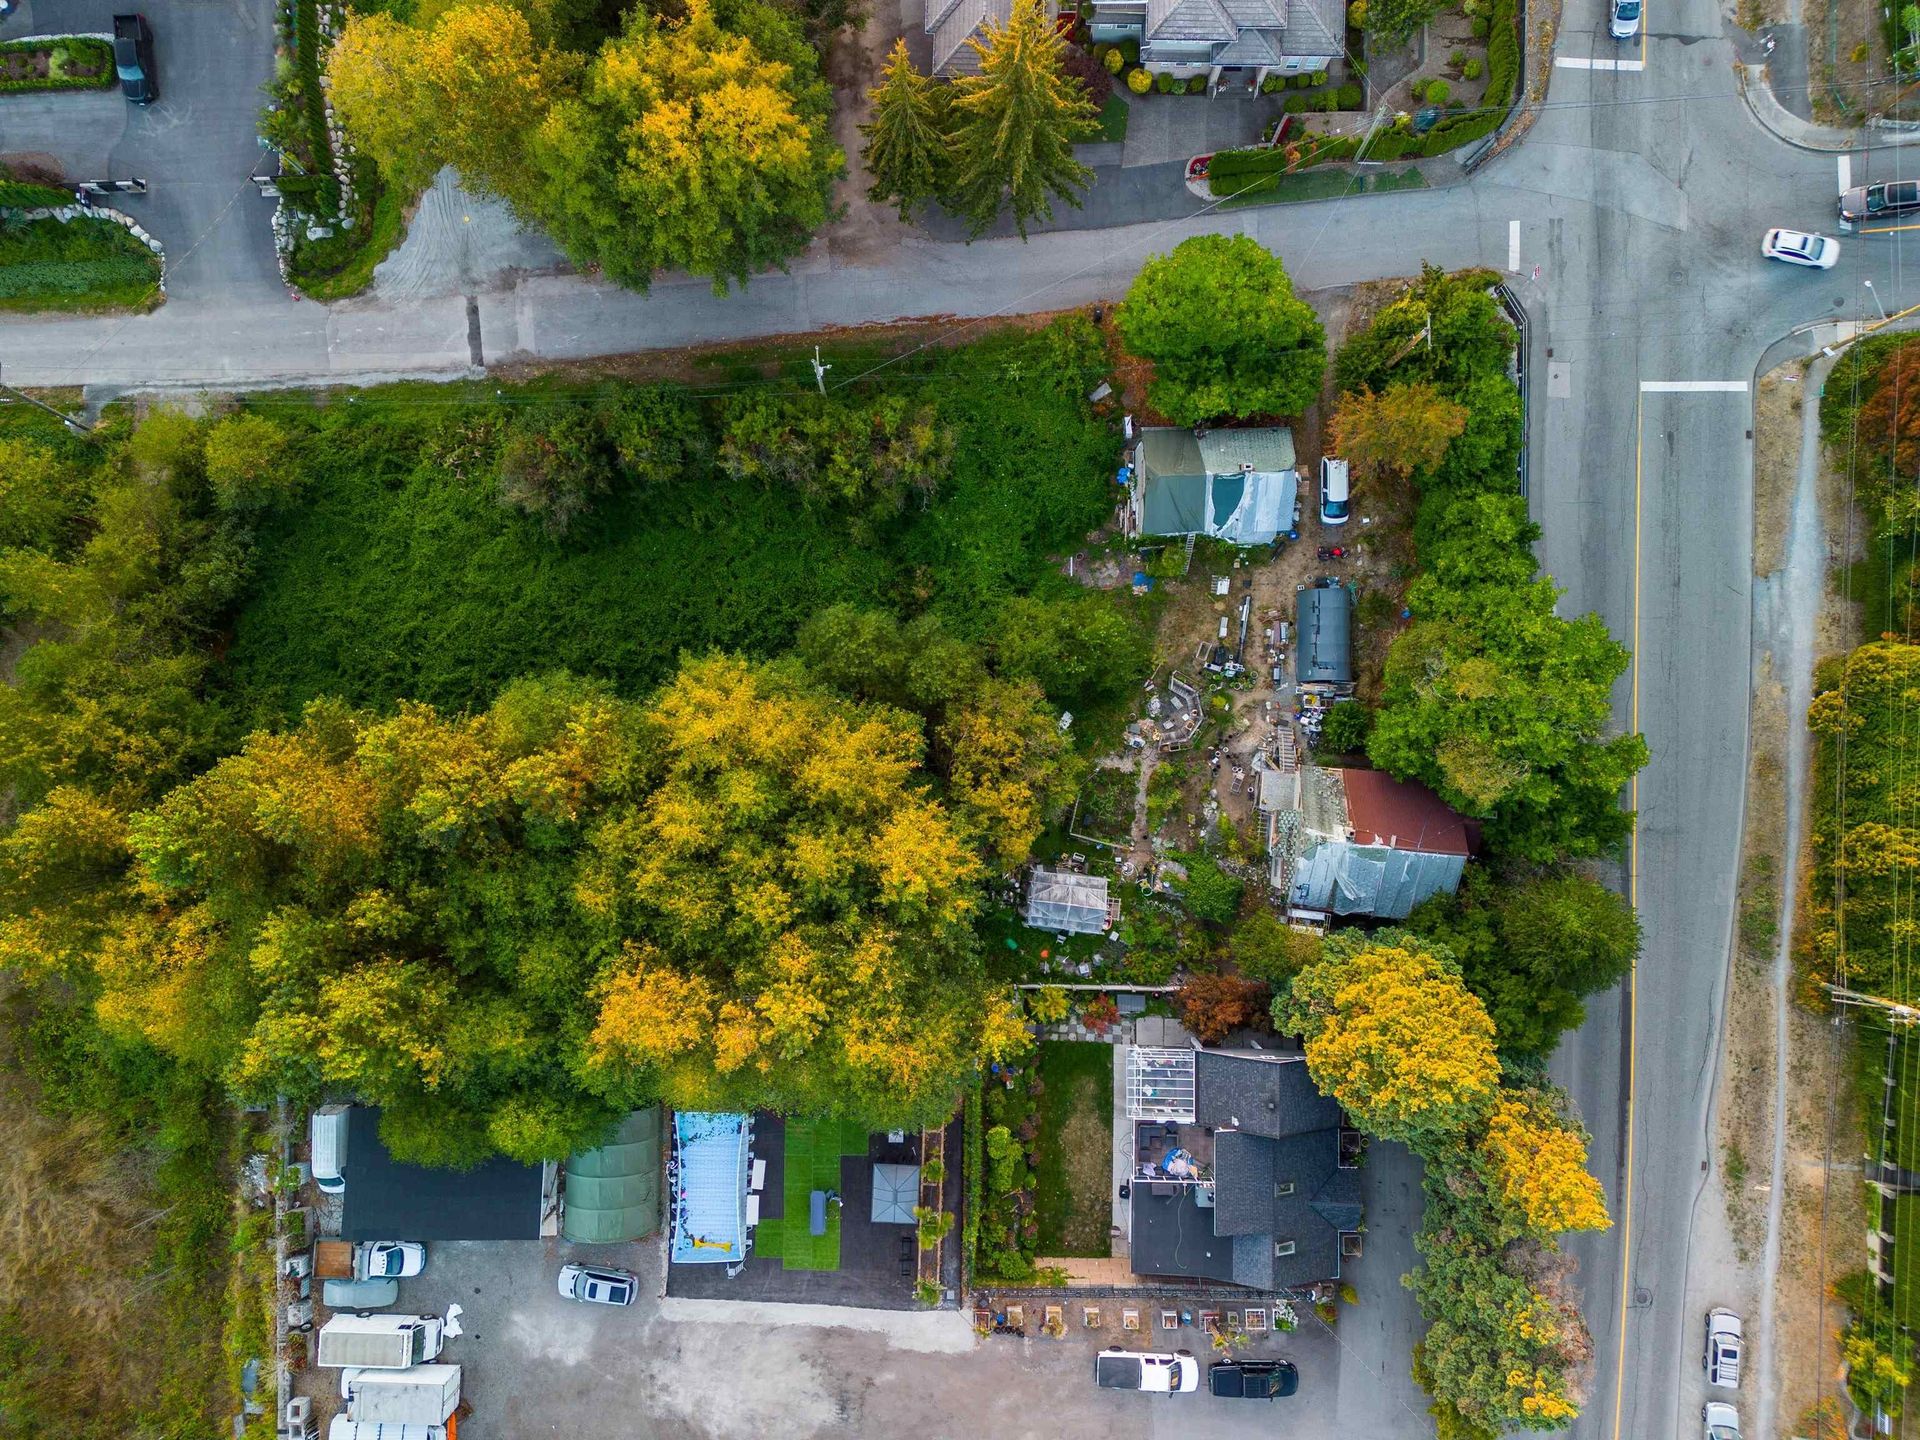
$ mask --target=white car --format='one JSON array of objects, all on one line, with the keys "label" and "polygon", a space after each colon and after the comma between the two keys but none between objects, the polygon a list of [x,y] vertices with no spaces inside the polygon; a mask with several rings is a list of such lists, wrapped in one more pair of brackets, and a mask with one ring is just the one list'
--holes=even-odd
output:
[{"label": "white car", "polygon": [[1708,1402],[1703,1408],[1703,1440],[1741,1440],[1738,1413],[1733,1405],[1722,1402]]},{"label": "white car", "polygon": [[1120,1348],[1107,1348],[1096,1356],[1096,1384],[1102,1388],[1115,1388],[1165,1394],[1195,1392],[1199,1385],[1199,1369],[1191,1351],[1165,1352],[1136,1351]]},{"label": "white car", "polygon": [[422,1273],[426,1260],[426,1247],[420,1242],[369,1242],[360,1255],[362,1273],[357,1278],[367,1280],[409,1278]]},{"label": "white car", "polygon": [[1704,1361],[1707,1383],[1711,1386],[1732,1389],[1739,1388],[1741,1362],[1743,1351],[1743,1329],[1740,1317],[1727,1308],[1714,1308],[1707,1313]]},{"label": "white car", "polygon": [[1763,238],[1762,251],[1763,257],[1810,268],[1830,269],[1838,262],[1839,242],[1831,237],[1781,228],[1767,230]]},{"label": "white car", "polygon": [[1340,526],[1349,522],[1351,507],[1349,463],[1343,459],[1323,456],[1320,463],[1320,520],[1324,526]]},{"label": "white car", "polygon": [[1621,41],[1632,39],[1639,33],[1642,16],[1642,0],[1613,0],[1610,14],[1609,31],[1612,38]]},{"label": "white car", "polygon": [[637,1289],[637,1277],[627,1271],[606,1267],[595,1267],[569,1262],[561,1268],[558,1279],[558,1292],[563,1298],[588,1303],[627,1307],[633,1303]]}]

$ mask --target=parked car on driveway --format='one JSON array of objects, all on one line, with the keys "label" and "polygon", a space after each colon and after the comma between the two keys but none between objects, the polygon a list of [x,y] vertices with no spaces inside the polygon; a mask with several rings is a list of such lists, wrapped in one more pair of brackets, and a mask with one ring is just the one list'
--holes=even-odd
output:
[{"label": "parked car on driveway", "polygon": [[157,99],[157,86],[152,33],[143,15],[137,13],[113,16],[113,47],[116,70],[125,98],[138,105],[149,105]]},{"label": "parked car on driveway", "polygon": [[1709,1402],[1702,1408],[1703,1440],[1741,1440],[1738,1413],[1733,1405],[1722,1402]]},{"label": "parked car on driveway", "polygon": [[1920,181],[1887,182],[1852,188],[1842,192],[1839,201],[1840,219],[1853,225],[1868,220],[1888,219],[1920,210]]},{"label": "parked car on driveway", "polygon": [[1763,240],[1762,251],[1763,257],[1809,268],[1831,269],[1838,260],[1839,242],[1827,236],[1778,228],[1767,230]]},{"label": "parked car on driveway", "polygon": [[1166,1352],[1137,1351],[1120,1348],[1108,1348],[1096,1355],[1095,1377],[1098,1387],[1132,1390],[1163,1394],[1190,1393],[1197,1390],[1199,1382],[1198,1366],[1190,1351]]},{"label": "parked car on driveway", "polygon": [[1738,1389],[1743,1348],[1743,1329],[1740,1317],[1731,1310],[1723,1307],[1710,1310],[1706,1318],[1706,1338],[1703,1362],[1708,1385],[1732,1389]]},{"label": "parked car on driveway", "polygon": [[1323,456],[1320,462],[1320,517],[1322,525],[1335,526],[1346,524],[1350,516],[1350,482],[1349,465],[1347,460]]},{"label": "parked car on driveway", "polygon": [[426,1262],[426,1247],[420,1242],[385,1241],[368,1243],[356,1256],[356,1269],[361,1272],[357,1278],[407,1278],[421,1274]]},{"label": "parked car on driveway", "polygon": [[632,1273],[618,1269],[569,1263],[562,1267],[558,1281],[559,1294],[564,1298],[587,1303],[620,1306],[632,1305],[637,1289],[637,1279]]},{"label": "parked car on driveway", "polygon": [[1295,1395],[1299,1384],[1297,1368],[1290,1362],[1283,1360],[1257,1360],[1253,1361],[1220,1361],[1208,1366],[1209,1392],[1216,1397],[1271,1400]]}]

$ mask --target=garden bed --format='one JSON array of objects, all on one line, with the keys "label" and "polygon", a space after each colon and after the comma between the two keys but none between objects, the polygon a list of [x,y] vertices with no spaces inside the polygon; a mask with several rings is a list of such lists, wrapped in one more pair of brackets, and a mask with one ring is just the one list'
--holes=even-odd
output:
[{"label": "garden bed", "polygon": [[79,311],[151,308],[160,298],[161,260],[119,223],[104,219],[77,219],[65,222],[47,219],[0,222],[0,310],[27,311],[50,310]]},{"label": "garden bed", "polygon": [[1112,1179],[1113,1046],[1106,1043],[1059,1041],[1041,1044],[1036,1060],[1044,1087],[1039,1098],[1034,1196],[1040,1254],[1103,1258],[1111,1255]]},{"label": "garden bed", "polygon": [[1071,835],[1091,842],[1118,847],[1130,846],[1138,792],[1138,775],[1132,771],[1102,766],[1093,771],[1080,792],[1071,824]]},{"label": "garden bed", "polygon": [[113,85],[115,76],[111,43],[100,38],[72,36],[68,37],[33,37],[0,43],[0,94],[50,90],[103,89]]}]

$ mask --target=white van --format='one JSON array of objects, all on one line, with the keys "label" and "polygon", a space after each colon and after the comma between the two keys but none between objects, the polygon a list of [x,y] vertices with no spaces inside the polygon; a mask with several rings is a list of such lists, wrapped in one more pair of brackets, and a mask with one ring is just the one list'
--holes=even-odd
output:
[{"label": "white van", "polygon": [[365,1314],[335,1315],[319,1330],[316,1364],[322,1368],[361,1367],[371,1369],[402,1370],[432,1361],[441,1353],[446,1337],[445,1319],[437,1315]]},{"label": "white van", "polygon": [[1320,517],[1322,525],[1337,526],[1346,524],[1350,515],[1350,491],[1349,466],[1346,460],[1322,456],[1320,464]]},{"label": "white van", "polygon": [[312,1175],[317,1186],[323,1193],[336,1194],[345,1190],[344,1163],[346,1154],[348,1118],[351,1107],[345,1104],[329,1104],[316,1109],[312,1114],[310,1126],[310,1150]]}]

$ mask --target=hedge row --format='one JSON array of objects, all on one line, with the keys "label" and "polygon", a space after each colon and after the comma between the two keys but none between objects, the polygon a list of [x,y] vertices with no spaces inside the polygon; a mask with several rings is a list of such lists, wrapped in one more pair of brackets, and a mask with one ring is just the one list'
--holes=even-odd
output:
[{"label": "hedge row", "polygon": [[[104,89],[115,83],[116,78],[111,43],[81,36],[53,40],[41,37],[0,42],[0,56],[11,54],[47,54],[50,58],[50,75],[18,79],[0,77],[0,93],[77,89]],[[51,72],[74,60],[96,70],[91,76],[60,75]]]}]

